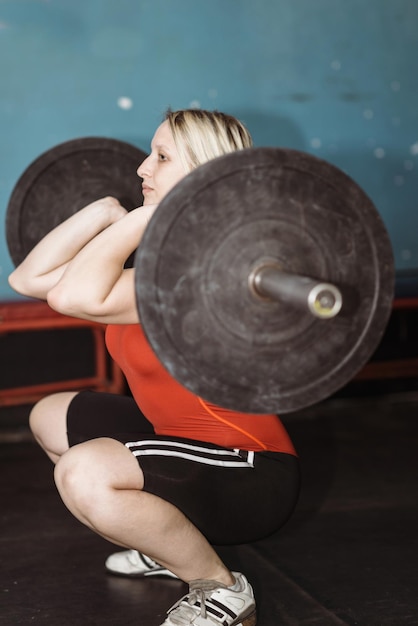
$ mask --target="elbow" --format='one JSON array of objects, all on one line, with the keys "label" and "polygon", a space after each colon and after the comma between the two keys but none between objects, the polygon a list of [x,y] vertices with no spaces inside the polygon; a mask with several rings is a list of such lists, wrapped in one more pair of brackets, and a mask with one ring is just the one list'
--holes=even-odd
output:
[{"label": "elbow", "polygon": [[63,290],[59,284],[48,291],[46,298],[48,305],[54,310],[61,314],[76,317],[80,317],[83,310],[82,303],[76,298],[68,290],[64,289]]},{"label": "elbow", "polygon": [[49,291],[46,298],[50,307],[56,311],[64,315],[85,319],[91,319],[100,318],[102,311],[100,305],[92,301],[91,297],[83,298],[83,293],[80,288],[75,292],[59,283]]},{"label": "elbow", "polygon": [[49,288],[49,284],[44,277],[30,274],[19,266],[8,276],[8,282],[11,288],[18,293],[24,296],[42,300],[46,300],[47,292]]},{"label": "elbow", "polygon": [[14,270],[8,277],[8,283],[11,288],[15,291],[19,293],[21,293],[21,287],[20,289],[19,281],[16,277],[16,270]]},{"label": "elbow", "polygon": [[63,290],[56,286],[47,293],[46,298],[48,305],[54,310],[62,314],[71,315],[70,310],[74,307],[74,303],[72,303],[67,294]]},{"label": "elbow", "polygon": [[8,277],[8,283],[11,288],[16,292],[24,296],[29,296],[38,297],[34,294],[33,287],[31,284],[24,280],[24,276],[20,273],[17,267]]}]

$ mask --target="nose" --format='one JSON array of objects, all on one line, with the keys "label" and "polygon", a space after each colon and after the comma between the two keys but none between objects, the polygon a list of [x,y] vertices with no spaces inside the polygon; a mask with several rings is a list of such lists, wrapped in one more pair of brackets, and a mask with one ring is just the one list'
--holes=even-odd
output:
[{"label": "nose", "polygon": [[149,156],[144,159],[144,160],[139,166],[137,170],[137,174],[139,177],[144,179],[145,177],[150,176],[150,156]]}]

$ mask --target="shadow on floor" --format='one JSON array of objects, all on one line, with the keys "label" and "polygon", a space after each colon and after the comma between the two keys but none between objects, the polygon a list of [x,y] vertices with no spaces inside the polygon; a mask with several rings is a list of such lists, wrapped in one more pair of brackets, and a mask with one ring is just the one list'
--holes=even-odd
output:
[{"label": "shadow on floor", "polygon": [[[303,478],[302,494],[293,517],[279,533],[256,544],[218,549],[231,568],[245,571],[255,588],[259,614],[258,626],[333,625],[383,626],[418,625],[418,547],[417,540],[418,518],[418,395],[409,393],[371,398],[333,398],[313,408],[284,418],[301,458]],[[175,580],[128,580],[105,575],[103,563],[113,546],[88,531],[67,512],[53,485],[52,466],[28,434],[25,416],[12,428],[3,414],[3,436],[0,443],[0,479],[1,511],[0,522],[1,594],[0,624],[7,626],[34,624],[56,626],[159,626],[164,619],[165,612],[185,591],[185,585]]]}]

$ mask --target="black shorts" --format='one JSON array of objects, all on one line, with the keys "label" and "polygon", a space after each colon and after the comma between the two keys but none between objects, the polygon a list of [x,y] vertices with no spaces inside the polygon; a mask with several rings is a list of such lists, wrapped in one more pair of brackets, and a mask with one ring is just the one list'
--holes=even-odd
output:
[{"label": "black shorts", "polygon": [[240,544],[259,540],[275,532],[287,521],[297,502],[300,480],[298,459],[290,454],[271,452],[251,452],[227,449],[210,443],[181,438],[156,435],[151,424],[141,412],[132,398],[104,393],[81,392],[73,399],[68,410],[67,423],[68,439],[70,446],[98,437],[109,437],[124,443],[136,457],[144,475],[144,491],[154,494],[171,503],[181,510],[206,537],[214,545]]}]

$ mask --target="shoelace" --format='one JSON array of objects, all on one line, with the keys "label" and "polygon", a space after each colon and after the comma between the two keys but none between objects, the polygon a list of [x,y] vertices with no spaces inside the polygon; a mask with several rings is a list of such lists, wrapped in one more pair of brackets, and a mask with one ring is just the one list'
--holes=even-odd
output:
[{"label": "shoelace", "polygon": [[[180,625],[178,626],[190,624],[192,619],[200,615],[204,620],[207,615],[205,602],[210,593],[219,588],[226,588],[226,585],[210,580],[196,579],[198,580],[191,581],[189,587],[189,593],[176,602],[168,612],[171,619]],[[180,611],[187,611],[187,615],[181,616]],[[190,607],[190,611],[187,607],[182,606],[183,603],[187,603]],[[176,610],[180,613],[177,615],[172,615]],[[200,603],[200,609],[195,604]]]}]

